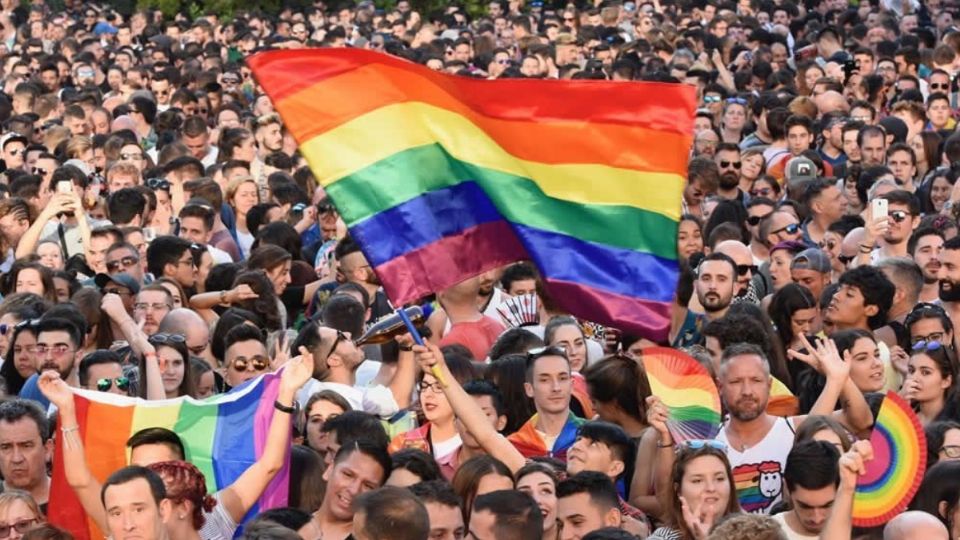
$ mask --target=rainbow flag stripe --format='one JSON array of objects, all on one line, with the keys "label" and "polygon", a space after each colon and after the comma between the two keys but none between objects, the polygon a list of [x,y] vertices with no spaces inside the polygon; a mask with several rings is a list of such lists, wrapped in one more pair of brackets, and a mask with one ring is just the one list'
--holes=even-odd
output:
[{"label": "rainbow flag stripe", "polygon": [[882,525],[904,510],[911,501],[921,482],[926,468],[926,442],[923,428],[909,404],[894,392],[888,391],[879,411],[870,440],[874,454],[874,458],[866,463],[866,472],[858,479],[853,506],[853,525],[861,527],[869,527]]},{"label": "rainbow flag stripe", "polygon": [[[204,473],[210,494],[230,485],[262,455],[280,384],[279,374],[267,374],[231,392],[202,401],[184,397],[172,400],[152,401],[91,391],[75,390],[75,401],[80,432],[91,472],[101,483],[114,471],[128,464],[129,452],[126,446],[127,439],[139,430],[150,427],[161,427],[173,430],[179,435],[187,453],[186,458]],[[48,518],[54,524],[67,529],[78,539],[99,539],[105,537],[94,522],[88,519],[64,474],[62,455],[55,451]],[[262,510],[287,505],[289,474],[289,454],[287,462],[245,518],[250,519]],[[56,448],[63,448],[62,432],[56,431]]]},{"label": "rainbow flag stripe", "polygon": [[676,349],[661,347],[651,347],[642,350],[642,363],[647,374],[652,394],[658,397],[669,410],[667,425],[676,444],[693,439],[713,439],[719,431],[721,423],[721,405],[718,390],[709,372],[692,357]]},{"label": "rainbow flag stripe", "polygon": [[327,190],[394,303],[405,304],[492,268],[527,258],[536,264],[553,299],[564,309],[580,317],[646,335],[665,336],[678,268],[675,241],[695,107],[694,89],[682,85],[586,81],[482,80],[442,74],[395,57],[369,51],[345,49],[266,51],[247,60],[323,187]]}]

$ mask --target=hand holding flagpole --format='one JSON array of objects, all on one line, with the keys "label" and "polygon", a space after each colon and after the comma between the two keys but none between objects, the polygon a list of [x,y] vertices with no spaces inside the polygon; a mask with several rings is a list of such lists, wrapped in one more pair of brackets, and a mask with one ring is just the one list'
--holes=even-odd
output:
[{"label": "hand holding flagpole", "polygon": [[[395,311],[404,323],[413,339],[417,345],[424,345],[424,341],[413,323],[405,311],[402,307]],[[439,366],[434,364],[431,368],[431,374],[435,377],[442,387],[446,387],[447,385],[445,379]]]}]

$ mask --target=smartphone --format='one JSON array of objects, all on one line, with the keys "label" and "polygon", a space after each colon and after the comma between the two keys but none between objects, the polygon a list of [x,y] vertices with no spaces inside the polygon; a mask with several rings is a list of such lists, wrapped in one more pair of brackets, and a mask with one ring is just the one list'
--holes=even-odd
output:
[{"label": "smartphone", "polygon": [[73,193],[73,185],[71,181],[67,180],[68,181],[59,181],[57,184],[57,193],[62,194],[68,194]]},{"label": "smartphone", "polygon": [[872,201],[872,219],[884,218],[888,217],[888,200],[881,198],[877,198]]}]

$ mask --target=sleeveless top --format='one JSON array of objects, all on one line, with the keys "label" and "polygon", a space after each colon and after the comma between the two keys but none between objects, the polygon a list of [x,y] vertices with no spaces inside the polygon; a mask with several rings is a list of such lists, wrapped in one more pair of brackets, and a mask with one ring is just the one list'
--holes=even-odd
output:
[{"label": "sleeveless top", "polygon": [[782,476],[788,455],[793,445],[795,428],[789,419],[778,416],[772,428],[760,442],[741,453],[729,444],[724,427],[715,439],[728,445],[727,454],[730,464],[739,502],[745,512],[759,514],[768,514],[771,508],[782,499]]}]

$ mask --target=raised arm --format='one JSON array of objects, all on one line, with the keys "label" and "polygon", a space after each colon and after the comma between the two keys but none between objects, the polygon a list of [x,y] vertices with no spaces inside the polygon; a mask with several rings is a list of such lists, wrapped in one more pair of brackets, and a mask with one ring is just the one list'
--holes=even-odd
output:
[{"label": "raised arm", "polygon": [[121,330],[134,353],[145,357],[145,373],[146,381],[141,382],[146,385],[146,400],[161,400],[166,398],[166,393],[163,387],[162,376],[155,349],[149,342],[147,337],[143,332],[141,328],[127,313],[119,296],[115,294],[105,294],[101,302],[102,311],[108,315],[117,325]]},{"label": "raised arm", "polygon": [[300,356],[292,359],[283,367],[275,410],[268,430],[266,442],[262,456],[252,465],[232,484],[221,491],[220,498],[226,509],[235,523],[239,523],[260,497],[266,488],[283,466],[286,454],[291,444],[291,414],[282,408],[292,409],[296,393],[312,376],[314,365],[313,356],[304,347],[300,347]]},{"label": "raised arm", "polygon": [[73,392],[54,369],[42,373],[38,380],[38,387],[45,397],[58,408],[59,426],[63,435],[63,447],[55,450],[62,454],[65,478],[77,496],[84,510],[103,532],[107,532],[106,517],[100,498],[101,485],[87,466],[84,445],[79,433],[79,427],[76,415]]},{"label": "raised arm", "polygon": [[839,464],[840,481],[833,504],[830,516],[822,530],[819,538],[823,540],[850,540],[852,533],[852,515],[854,494],[858,477],[866,471],[865,462],[873,459],[873,450],[869,441],[863,440],[854,443],[850,450],[841,456]]},{"label": "raised arm", "polygon": [[34,253],[41,236],[43,230],[47,223],[54,219],[58,214],[69,211],[82,213],[82,207],[77,205],[72,195],[59,193],[54,195],[47,206],[42,210],[37,218],[20,239],[16,247],[15,255],[16,259],[21,259]]},{"label": "raised arm", "polygon": [[443,356],[438,347],[428,342],[425,346],[414,345],[413,349],[421,368],[427,373],[435,366],[440,369],[444,383],[443,391],[456,416],[466,428],[488,453],[508,466],[514,473],[524,465],[526,460],[514,446],[491,425],[485,414],[470,395],[466,393],[450,371],[443,360]]},{"label": "raised arm", "polygon": [[675,442],[666,426],[666,421],[668,417],[668,410],[658,397],[650,396],[646,399],[647,409],[647,423],[656,430],[657,438],[656,447],[657,453],[655,462],[652,467],[653,472],[656,497],[661,508],[670,508],[671,501],[666,499],[669,492],[670,479],[675,459],[675,454],[674,450]]},{"label": "raised arm", "polygon": [[[815,347],[809,343],[805,336],[801,335],[801,342],[809,353],[804,353],[793,350],[788,351],[788,355],[809,364],[826,377],[826,384],[819,397],[810,410],[810,415],[831,415],[854,432],[858,433],[868,430],[873,422],[873,415],[862,393],[849,378],[851,358],[848,350],[845,355],[846,359],[842,360],[833,340],[819,340]],[[795,422],[798,426],[806,417],[796,417]],[[841,404],[841,411],[835,411],[838,398]]]}]

